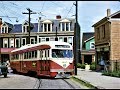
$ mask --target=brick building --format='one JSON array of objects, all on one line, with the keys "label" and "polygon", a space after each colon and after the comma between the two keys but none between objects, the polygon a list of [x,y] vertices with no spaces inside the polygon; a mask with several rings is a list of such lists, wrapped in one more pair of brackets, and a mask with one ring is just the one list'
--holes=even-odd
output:
[{"label": "brick building", "polygon": [[108,66],[108,70],[113,71],[117,69],[119,69],[120,71],[120,62],[119,64],[120,60],[120,11],[114,12],[116,13],[111,14],[110,9],[107,9],[107,16],[102,19],[93,25],[95,33],[95,47],[96,55],[96,59],[97,69],[99,65],[98,64],[102,56]]}]

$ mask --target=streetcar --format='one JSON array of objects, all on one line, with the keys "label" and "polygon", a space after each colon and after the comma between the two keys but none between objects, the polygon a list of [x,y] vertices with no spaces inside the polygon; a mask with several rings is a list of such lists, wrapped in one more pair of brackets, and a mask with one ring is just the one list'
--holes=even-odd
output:
[{"label": "streetcar", "polygon": [[56,41],[45,41],[47,42],[43,42],[35,44],[29,44],[16,49],[11,51],[10,60],[10,64],[11,68],[13,71],[14,72],[28,73],[33,74],[33,73],[38,76],[44,76],[56,78],[66,77],[70,78],[69,77],[74,74],[74,70],[73,55],[73,49],[72,45],[66,42]]}]

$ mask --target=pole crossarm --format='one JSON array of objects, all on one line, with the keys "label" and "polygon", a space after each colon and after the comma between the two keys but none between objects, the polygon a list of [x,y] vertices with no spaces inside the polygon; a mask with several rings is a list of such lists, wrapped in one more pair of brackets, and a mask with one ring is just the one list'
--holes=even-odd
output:
[{"label": "pole crossarm", "polygon": [[28,14],[29,15],[29,19],[28,22],[29,20],[28,32],[29,35],[27,39],[28,39],[27,42],[27,44],[30,44],[30,15],[33,14],[38,14],[36,12],[32,12],[32,10],[31,10],[28,8],[27,7],[28,13],[27,12],[23,12],[23,14]]}]

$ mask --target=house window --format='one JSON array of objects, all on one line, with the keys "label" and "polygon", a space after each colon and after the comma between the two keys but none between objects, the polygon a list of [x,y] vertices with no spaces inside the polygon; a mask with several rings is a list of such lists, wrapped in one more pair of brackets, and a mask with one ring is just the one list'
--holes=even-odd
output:
[{"label": "house window", "polygon": [[43,30],[44,32],[48,32],[52,31],[52,23],[48,24],[50,23],[43,23]]},{"label": "house window", "polygon": [[4,33],[4,28],[3,26],[1,31],[3,32],[0,33]]},{"label": "house window", "polygon": [[4,27],[5,31],[3,32],[8,33],[7,28],[8,27]]},{"label": "house window", "polygon": [[44,24],[44,32],[47,32],[47,24]]},{"label": "house window", "polygon": [[46,38],[46,41],[49,41],[49,38]]},{"label": "house window", "polygon": [[99,41],[100,37],[100,30],[101,29],[97,28],[97,38]]},{"label": "house window", "polygon": [[72,46],[72,37],[68,37],[68,44],[69,42]]},{"label": "house window", "polygon": [[22,32],[25,33],[26,33],[28,29],[28,25],[24,25],[23,28]]},{"label": "house window", "polygon": [[55,41],[55,38],[54,37],[50,37],[50,41]]},{"label": "house window", "polygon": [[48,24],[48,31],[50,31],[50,24]]},{"label": "house window", "polygon": [[10,40],[10,46],[11,48],[14,47],[14,39],[12,37]]},{"label": "house window", "polygon": [[45,38],[41,38],[41,42],[45,42]]},{"label": "house window", "polygon": [[105,25],[102,25],[102,38],[105,38]]},{"label": "house window", "polygon": [[65,31],[65,23],[61,23],[62,25],[61,29],[62,27],[62,31]]},{"label": "house window", "polygon": [[25,45],[26,45],[26,38],[22,38],[22,46]]},{"label": "house window", "polygon": [[8,48],[8,39],[3,39],[3,46],[4,48]]},{"label": "house window", "polygon": [[30,38],[31,45],[32,44],[36,43],[35,42],[35,38]]},{"label": "house window", "polygon": [[66,31],[69,31],[69,23],[66,23]]},{"label": "house window", "polygon": [[64,42],[67,42],[67,37],[64,37]]},{"label": "house window", "polygon": [[39,44],[41,42],[41,38],[39,36]]},{"label": "house window", "polygon": [[95,49],[95,43],[94,42],[90,42],[90,49]]},{"label": "house window", "polygon": [[8,29],[5,25],[4,27],[1,27],[1,33],[8,33]]},{"label": "house window", "polygon": [[63,40],[64,42],[63,37],[59,37],[59,41],[63,42]]},{"label": "house window", "polygon": [[16,48],[19,48],[20,46],[20,39],[18,38],[16,38]]}]

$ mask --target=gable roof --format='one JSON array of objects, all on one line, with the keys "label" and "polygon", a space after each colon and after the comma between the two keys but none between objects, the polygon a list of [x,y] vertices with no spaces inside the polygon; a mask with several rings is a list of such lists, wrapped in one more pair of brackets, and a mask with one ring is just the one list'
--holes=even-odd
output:
[{"label": "gable roof", "polygon": [[91,26],[94,27],[107,20],[111,18],[120,18],[120,10],[110,15],[103,18],[97,22],[93,25]]},{"label": "gable roof", "polygon": [[90,38],[94,37],[94,32],[84,32],[82,38],[82,48],[84,45],[85,41],[90,39]]},{"label": "gable roof", "polygon": [[94,35],[93,37],[89,38],[83,42],[87,42],[95,37]]},{"label": "gable roof", "polygon": [[13,28],[13,24],[11,24],[7,22],[4,22],[2,23],[8,25],[9,28]]},{"label": "gable roof", "polygon": [[107,17],[110,18],[120,18],[120,10],[114,13]]}]

